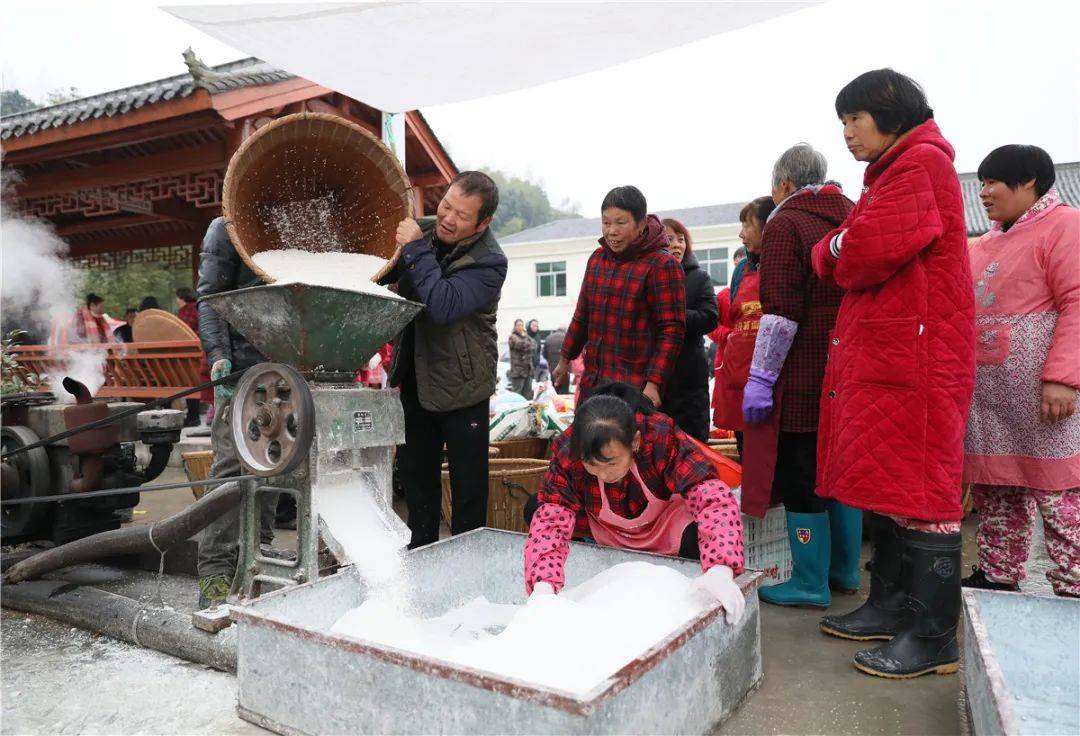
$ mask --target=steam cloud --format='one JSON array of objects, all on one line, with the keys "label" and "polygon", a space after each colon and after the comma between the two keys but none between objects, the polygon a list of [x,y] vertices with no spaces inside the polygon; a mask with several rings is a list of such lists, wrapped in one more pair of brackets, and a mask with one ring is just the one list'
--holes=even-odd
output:
[{"label": "steam cloud", "polygon": [[[3,196],[0,200],[0,299],[2,307],[4,333],[15,328],[26,329],[36,341],[46,342],[52,326],[69,322],[80,304],[78,297],[83,285],[83,274],[64,258],[68,250],[66,243],[54,233],[49,225],[43,221],[17,216],[8,205],[11,179],[4,175]],[[66,375],[80,381],[94,393],[104,384],[104,351],[71,349],[60,355],[62,361],[59,375],[49,375],[50,386],[60,400],[74,400],[59,386]]]}]

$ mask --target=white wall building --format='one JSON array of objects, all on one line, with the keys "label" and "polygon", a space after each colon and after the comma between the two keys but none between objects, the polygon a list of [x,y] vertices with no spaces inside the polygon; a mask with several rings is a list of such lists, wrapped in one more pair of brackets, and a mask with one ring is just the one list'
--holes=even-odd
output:
[{"label": "white wall building", "polygon": [[[509,262],[508,271],[498,311],[498,329],[500,338],[509,336],[515,319],[537,319],[543,332],[570,324],[589,256],[596,250],[601,232],[600,218],[558,220],[499,239]],[[740,246],[738,214],[745,203],[734,203],[660,212],[655,213],[662,218],[671,217],[683,223],[691,233],[694,252],[703,268],[708,270],[717,289],[728,284],[732,270],[732,256]]]}]

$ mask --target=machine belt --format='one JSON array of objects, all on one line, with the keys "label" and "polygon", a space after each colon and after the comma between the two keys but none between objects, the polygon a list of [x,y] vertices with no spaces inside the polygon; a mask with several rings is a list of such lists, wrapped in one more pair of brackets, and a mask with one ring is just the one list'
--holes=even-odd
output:
[{"label": "machine belt", "polygon": [[59,502],[90,498],[169,490],[195,486],[215,486],[236,481],[260,480],[261,476],[253,475],[241,475],[230,477],[164,484],[148,485],[116,489],[110,489],[76,493],[58,494],[30,497],[24,497],[0,500],[1,506],[48,502]]},{"label": "machine belt", "polygon": [[10,457],[70,437],[81,432],[96,428],[141,412],[170,405],[173,401],[203,390],[239,380],[247,369],[243,369],[218,379],[207,382],[164,398],[158,399],[136,407],[118,412],[109,416],[65,431],[23,446],[12,449],[0,455],[0,461],[6,460]]}]

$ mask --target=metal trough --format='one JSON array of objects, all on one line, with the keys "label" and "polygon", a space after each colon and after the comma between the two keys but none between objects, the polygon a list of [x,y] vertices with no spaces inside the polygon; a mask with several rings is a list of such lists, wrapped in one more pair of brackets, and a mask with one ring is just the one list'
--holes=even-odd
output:
[{"label": "metal trough", "polygon": [[972,732],[978,735],[1080,734],[1080,600],[976,590],[965,590],[963,594],[964,608],[964,683],[968,717]]},{"label": "metal trough", "polygon": [[[238,625],[238,711],[242,718],[282,734],[360,733],[373,734],[626,734],[706,734],[729,715],[762,678],[759,608],[756,591],[762,573],[748,572],[738,579],[747,599],[746,613],[736,626],[728,626],[718,606],[698,616],[583,697],[328,633],[333,623],[348,610],[361,604],[366,596],[364,581],[350,568],[331,577],[267,595],[232,613]],[[427,617],[437,616],[481,594],[497,603],[524,603],[522,568],[524,535],[485,528],[409,552],[407,566],[413,589],[425,592],[418,614]],[[700,573],[697,562],[574,543],[566,569],[567,585],[575,585],[618,563],[642,559],[690,574]]]}]

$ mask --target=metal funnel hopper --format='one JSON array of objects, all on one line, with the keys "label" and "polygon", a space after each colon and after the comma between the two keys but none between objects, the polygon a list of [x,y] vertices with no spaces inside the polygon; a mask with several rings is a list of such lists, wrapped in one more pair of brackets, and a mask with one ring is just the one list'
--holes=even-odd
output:
[{"label": "metal funnel hopper", "polygon": [[322,286],[291,283],[259,286],[202,297],[209,305],[271,361],[285,363],[300,370],[355,371],[362,367],[383,344],[395,337],[423,308],[422,304],[394,298]]}]

